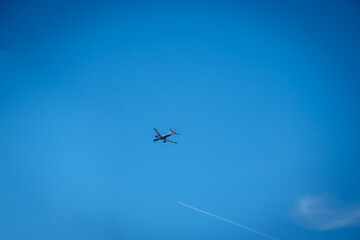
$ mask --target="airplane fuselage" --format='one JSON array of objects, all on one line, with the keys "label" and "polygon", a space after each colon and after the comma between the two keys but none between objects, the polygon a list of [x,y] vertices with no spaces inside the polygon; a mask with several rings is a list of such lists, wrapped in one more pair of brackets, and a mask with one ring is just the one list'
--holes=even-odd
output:
[{"label": "airplane fuselage", "polygon": [[168,133],[161,136],[162,137],[158,136],[155,136],[155,139],[152,141],[165,140],[168,136],[169,138],[172,134],[173,136],[173,133]]}]

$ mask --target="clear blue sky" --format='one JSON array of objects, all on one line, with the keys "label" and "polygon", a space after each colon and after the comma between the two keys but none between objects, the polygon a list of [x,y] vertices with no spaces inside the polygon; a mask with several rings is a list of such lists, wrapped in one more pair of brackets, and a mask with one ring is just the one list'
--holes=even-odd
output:
[{"label": "clear blue sky", "polygon": [[[360,71],[360,4],[356,1],[220,1],[178,3],[118,1],[97,3],[66,1],[16,1],[3,1],[0,5],[0,128],[0,239],[20,240],[35,239],[96,239],[113,240],[172,239],[176,240],[265,239],[261,236],[182,206],[179,201],[245,225],[282,240],[360,239]],[[178,145],[153,141],[155,126],[162,134],[177,126],[181,136],[171,137]]]}]

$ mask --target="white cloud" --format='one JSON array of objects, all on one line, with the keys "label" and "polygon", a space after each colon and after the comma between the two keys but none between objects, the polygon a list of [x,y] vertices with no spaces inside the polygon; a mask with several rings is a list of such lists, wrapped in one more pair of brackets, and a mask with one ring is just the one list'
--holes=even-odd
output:
[{"label": "white cloud", "polygon": [[307,197],[303,197],[298,200],[296,208],[296,219],[298,220],[310,228],[321,231],[333,230],[349,226],[354,225],[360,222],[360,206],[345,206],[341,205],[328,197],[319,197],[309,196]]}]

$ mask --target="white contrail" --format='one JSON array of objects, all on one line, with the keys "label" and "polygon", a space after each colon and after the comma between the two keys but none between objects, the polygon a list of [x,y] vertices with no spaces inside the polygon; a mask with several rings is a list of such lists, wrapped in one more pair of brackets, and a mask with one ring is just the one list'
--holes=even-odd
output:
[{"label": "white contrail", "polygon": [[208,215],[219,219],[232,224],[236,226],[240,227],[249,231],[253,232],[270,239],[277,240],[279,239],[272,237],[268,235],[258,231],[245,226],[227,219],[216,215],[205,211],[188,205],[181,202],[178,202],[182,205],[192,209]]}]

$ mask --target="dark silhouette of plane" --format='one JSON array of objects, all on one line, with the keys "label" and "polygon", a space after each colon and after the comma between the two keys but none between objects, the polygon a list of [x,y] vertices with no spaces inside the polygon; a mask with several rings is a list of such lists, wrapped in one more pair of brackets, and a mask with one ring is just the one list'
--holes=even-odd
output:
[{"label": "dark silhouette of plane", "polygon": [[162,135],[155,129],[157,128],[154,128],[154,129],[157,134],[155,137],[154,142],[161,140],[164,142],[162,143],[171,142],[176,144],[178,143],[167,139],[169,137],[173,135],[173,134],[177,135],[181,135],[175,132],[176,128],[173,131],[170,127],[170,131],[172,132]]}]

